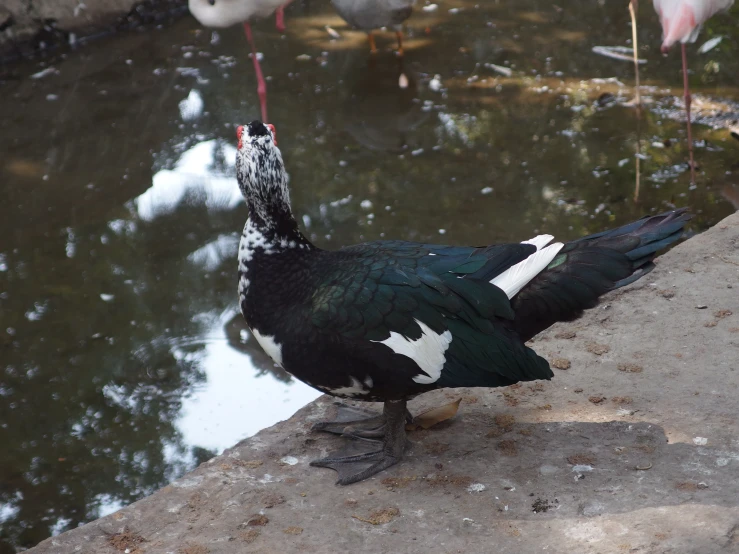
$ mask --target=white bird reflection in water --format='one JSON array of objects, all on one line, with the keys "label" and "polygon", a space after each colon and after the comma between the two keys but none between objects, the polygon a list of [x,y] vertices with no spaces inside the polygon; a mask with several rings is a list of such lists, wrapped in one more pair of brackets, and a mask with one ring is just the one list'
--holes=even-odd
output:
[{"label": "white bird reflection in water", "polygon": [[[231,209],[242,203],[242,196],[236,184],[234,168],[236,149],[232,144],[224,144],[214,139],[196,144],[182,154],[173,169],[162,169],[154,174],[151,187],[135,199],[135,210],[141,219],[149,221],[162,214],[172,212],[186,198],[191,195],[202,201],[208,209]],[[227,166],[221,170],[216,170],[218,163]]]},{"label": "white bird reflection in water", "polygon": [[204,338],[205,348],[198,353],[200,368],[206,375],[204,382],[196,386],[190,394],[183,399],[180,416],[176,424],[186,444],[214,450],[218,453],[265,428],[288,418],[305,405],[320,396],[320,392],[294,379],[285,382],[274,377],[270,371],[260,372],[261,367],[265,362],[267,356],[259,356],[258,345],[254,344],[254,355],[246,348],[235,349],[226,336],[224,322],[241,315],[228,311],[214,319],[210,332]]}]

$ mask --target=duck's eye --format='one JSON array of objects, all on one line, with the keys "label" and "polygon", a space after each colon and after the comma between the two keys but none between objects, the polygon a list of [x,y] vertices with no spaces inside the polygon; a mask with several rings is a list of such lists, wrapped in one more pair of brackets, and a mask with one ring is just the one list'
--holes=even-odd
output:
[{"label": "duck's eye", "polygon": [[216,0],[208,0],[208,3],[212,6],[214,6],[216,2]]}]

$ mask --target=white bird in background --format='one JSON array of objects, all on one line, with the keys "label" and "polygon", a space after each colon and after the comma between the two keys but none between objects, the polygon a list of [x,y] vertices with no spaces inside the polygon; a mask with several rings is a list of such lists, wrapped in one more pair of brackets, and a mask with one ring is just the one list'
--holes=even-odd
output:
[{"label": "white bird in background", "polygon": [[258,84],[257,90],[259,95],[262,121],[268,121],[267,110],[266,83],[261,70],[251,30],[250,21],[255,17],[267,17],[276,12],[276,29],[282,33],[285,29],[283,8],[292,0],[188,0],[188,6],[191,13],[204,27],[224,28],[243,23],[247,39],[252,50],[252,57]]},{"label": "white bird in background", "polygon": [[675,42],[681,42],[683,71],[684,93],[685,108],[687,117],[687,129],[691,177],[691,183],[695,183],[695,175],[690,111],[691,107],[691,98],[688,79],[686,49],[684,45],[688,42],[695,42],[703,24],[711,17],[721,11],[727,10],[734,4],[734,0],[653,0],[654,7],[659,16],[663,31],[663,41],[661,49],[665,54]]}]

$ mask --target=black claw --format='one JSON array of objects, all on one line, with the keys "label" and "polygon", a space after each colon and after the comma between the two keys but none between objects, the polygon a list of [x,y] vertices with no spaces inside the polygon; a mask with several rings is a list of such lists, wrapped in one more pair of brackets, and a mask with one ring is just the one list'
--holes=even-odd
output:
[{"label": "black claw", "polygon": [[[405,424],[412,419],[406,408],[406,401],[387,401],[382,415],[356,421],[322,423],[314,425],[313,429],[341,434],[347,438],[358,439],[369,442],[380,442],[376,439],[382,437],[382,449],[348,456],[331,456],[309,462],[312,467],[328,467],[338,472],[340,477],[336,484],[346,485],[361,481],[378,473],[394,465],[399,462],[410,443],[406,439]],[[373,461],[369,467],[361,467]],[[353,466],[359,465],[360,469]]]}]

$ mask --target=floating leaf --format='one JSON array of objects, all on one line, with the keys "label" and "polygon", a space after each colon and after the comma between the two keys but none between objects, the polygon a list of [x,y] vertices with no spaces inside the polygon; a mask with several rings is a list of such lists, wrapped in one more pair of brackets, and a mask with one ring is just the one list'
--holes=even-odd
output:
[{"label": "floating leaf", "polygon": [[439,423],[452,418],[457,413],[462,397],[450,403],[439,407],[432,408],[421,413],[414,417],[412,422],[406,425],[406,430],[412,431],[420,428],[427,429]]},{"label": "floating leaf", "polygon": [[[633,49],[619,46],[596,46],[592,48],[592,52],[610,58],[629,62],[633,62]],[[638,59],[638,64],[646,64],[648,60],[642,59]]]}]

